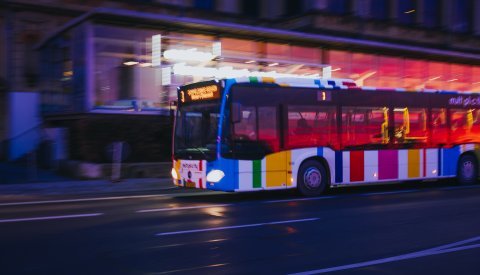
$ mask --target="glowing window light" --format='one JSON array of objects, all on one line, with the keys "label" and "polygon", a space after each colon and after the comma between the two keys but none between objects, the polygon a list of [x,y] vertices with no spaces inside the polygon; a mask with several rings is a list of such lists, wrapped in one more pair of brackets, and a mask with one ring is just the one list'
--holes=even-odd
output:
[{"label": "glowing window light", "polygon": [[282,78],[280,77],[291,78],[316,79],[319,78],[319,74],[305,75],[292,74],[286,73],[279,73],[275,71],[268,72],[250,71],[246,69],[235,69],[229,66],[219,68],[205,67],[198,67],[186,65],[185,63],[178,63],[173,66],[173,73],[177,75],[192,76],[206,77],[221,78],[228,78],[247,77],[252,76],[261,77],[265,77]]},{"label": "glowing window light", "polygon": [[122,63],[127,66],[132,66],[137,64],[140,62],[134,61],[129,61]]},{"label": "glowing window light", "polygon": [[156,67],[161,65],[161,35],[153,35],[152,38],[152,66],[154,66]]},{"label": "glowing window light", "polygon": [[215,56],[221,56],[221,42],[214,42],[212,45],[212,55]]},{"label": "glowing window light", "polygon": [[456,78],[452,79],[446,81],[448,82],[453,82],[459,80]]},{"label": "glowing window light", "polygon": [[201,61],[199,62],[209,61],[216,57],[216,56],[211,53],[204,52],[200,52],[195,48],[191,48],[193,49],[184,50],[180,50],[176,49],[166,50],[164,53],[164,57],[168,59],[178,60],[191,61]]}]

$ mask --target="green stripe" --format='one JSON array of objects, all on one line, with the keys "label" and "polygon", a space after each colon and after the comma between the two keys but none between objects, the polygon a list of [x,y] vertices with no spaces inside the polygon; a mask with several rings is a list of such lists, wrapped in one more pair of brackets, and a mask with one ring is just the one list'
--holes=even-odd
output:
[{"label": "green stripe", "polygon": [[258,83],[258,78],[253,76],[249,77],[250,84],[251,83]]},{"label": "green stripe", "polygon": [[253,160],[253,174],[253,188],[261,188],[261,160]]}]

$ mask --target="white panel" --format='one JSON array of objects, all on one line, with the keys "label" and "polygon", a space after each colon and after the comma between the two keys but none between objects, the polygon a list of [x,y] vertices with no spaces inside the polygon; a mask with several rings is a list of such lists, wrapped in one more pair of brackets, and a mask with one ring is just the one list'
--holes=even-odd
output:
[{"label": "white panel", "polygon": [[249,161],[239,160],[239,190],[244,191],[249,190],[253,190],[253,170],[252,172],[253,165],[252,161]]},{"label": "white panel", "polygon": [[427,149],[427,153],[426,154],[427,158],[426,171],[427,174],[426,177],[437,177],[438,175],[438,149]]},{"label": "white panel", "polygon": [[332,149],[328,148],[323,148],[323,156],[327,161],[329,167],[331,177],[331,181],[332,183],[335,182],[335,153]]},{"label": "white panel", "polygon": [[367,181],[377,181],[378,179],[378,151],[365,151],[364,154],[364,180]]},{"label": "white panel", "polygon": [[343,179],[342,183],[346,183],[350,182],[350,153],[351,152],[346,151],[342,152],[343,157],[343,161],[342,165],[343,169]]},{"label": "white panel", "polygon": [[399,179],[408,179],[408,150],[399,150],[398,152],[399,160],[399,164],[398,171]]}]

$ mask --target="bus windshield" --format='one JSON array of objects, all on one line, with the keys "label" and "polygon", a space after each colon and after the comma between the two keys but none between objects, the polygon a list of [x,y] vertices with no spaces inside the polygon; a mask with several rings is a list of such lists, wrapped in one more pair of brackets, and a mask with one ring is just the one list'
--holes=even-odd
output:
[{"label": "bus windshield", "polygon": [[177,113],[174,136],[174,157],[177,158],[214,160],[216,153],[216,145],[220,107],[220,102],[199,102],[191,104],[185,105],[180,105]]}]

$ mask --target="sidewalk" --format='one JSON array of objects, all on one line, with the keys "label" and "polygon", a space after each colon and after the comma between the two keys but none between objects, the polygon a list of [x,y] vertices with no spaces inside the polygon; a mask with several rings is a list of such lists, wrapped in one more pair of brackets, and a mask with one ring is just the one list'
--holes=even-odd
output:
[{"label": "sidewalk", "polygon": [[0,201],[2,200],[1,197],[11,195],[71,195],[90,194],[95,195],[104,193],[141,192],[151,191],[153,192],[167,189],[174,188],[172,179],[166,178],[138,178],[134,179],[125,179],[118,182],[112,182],[108,180],[74,180],[66,181],[44,182],[33,183],[11,184],[0,184]]}]

